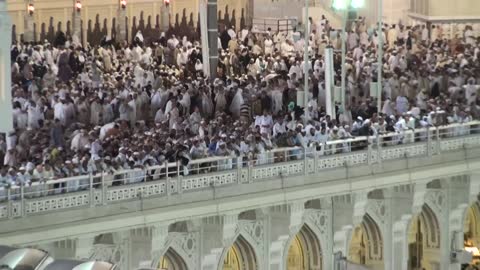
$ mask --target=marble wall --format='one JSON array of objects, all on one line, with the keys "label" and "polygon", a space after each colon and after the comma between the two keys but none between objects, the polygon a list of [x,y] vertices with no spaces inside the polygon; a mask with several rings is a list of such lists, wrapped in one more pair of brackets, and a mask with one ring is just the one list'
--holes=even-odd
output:
[{"label": "marble wall", "polygon": [[[68,33],[72,33],[72,28],[75,0],[38,0],[33,2],[35,9],[33,16],[35,40],[51,39],[59,29]],[[82,0],[82,9],[80,14],[82,30],[82,36],[90,42],[95,43],[106,34],[114,36],[116,27],[119,10],[119,1],[111,0],[96,1],[92,0]],[[162,15],[161,8],[163,1],[139,0],[127,0],[126,15],[127,32],[128,38],[132,38],[131,33],[138,29],[161,29]],[[238,27],[242,24],[248,24],[252,17],[253,11],[251,0],[218,0],[219,23],[223,24],[225,19],[228,25],[233,23]],[[170,2],[170,14],[169,19],[171,27],[191,26],[193,28],[197,28],[199,9],[199,0],[176,0]],[[7,0],[8,10],[12,20],[13,40],[20,40],[22,35],[26,30],[27,24],[25,19],[28,15],[26,11],[28,0]],[[154,34],[160,34],[159,30]]]}]

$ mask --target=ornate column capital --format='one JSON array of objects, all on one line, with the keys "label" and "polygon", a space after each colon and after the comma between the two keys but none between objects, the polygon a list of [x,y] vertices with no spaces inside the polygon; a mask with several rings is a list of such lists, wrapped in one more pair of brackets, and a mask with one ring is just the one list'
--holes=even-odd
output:
[{"label": "ornate column capital", "polygon": [[161,257],[165,251],[169,230],[168,232],[169,224],[165,223],[159,223],[161,224],[156,224],[152,226],[152,234],[151,243],[152,247],[151,252],[152,259],[154,260]]},{"label": "ornate column capital", "polygon": [[353,220],[353,224],[354,226],[358,226],[363,220],[364,215],[367,211],[368,197],[368,191],[360,191],[362,192],[357,192],[353,194],[354,196],[354,201]]},{"label": "ornate column capital", "polygon": [[240,213],[234,212],[227,214],[223,216],[223,244],[226,248],[227,247],[232,245],[234,241],[239,229],[238,222],[238,214]]},{"label": "ornate column capital", "polygon": [[290,210],[290,224],[289,228],[291,233],[294,234],[298,233],[302,226],[304,221],[303,218],[305,211],[305,204],[303,200],[301,201],[296,201],[292,202],[289,204]]}]

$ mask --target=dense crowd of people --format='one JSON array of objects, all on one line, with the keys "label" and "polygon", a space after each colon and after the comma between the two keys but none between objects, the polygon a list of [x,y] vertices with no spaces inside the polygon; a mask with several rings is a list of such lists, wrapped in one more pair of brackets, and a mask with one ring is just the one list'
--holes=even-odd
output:
[{"label": "dense crowd of people", "polygon": [[[325,71],[324,52],[327,47],[334,47],[334,67],[336,86],[341,81],[340,31],[333,29],[324,17],[317,21],[309,20],[310,32],[295,31],[283,32],[227,29],[219,35],[219,60],[216,79],[212,80],[203,74],[202,52],[199,42],[162,34],[154,44],[144,44],[142,34],[138,32],[132,44],[105,42],[98,46],[82,45],[74,38],[57,38],[55,43],[15,43],[11,51],[14,130],[0,139],[0,186],[24,185],[43,180],[150,166],[179,161],[184,168],[181,173],[188,174],[189,161],[212,156],[242,156],[260,163],[268,159],[267,151],[280,147],[323,145],[328,141],[360,136],[373,136],[390,132],[399,134],[416,128],[466,122],[480,118],[478,91],[480,83],[479,39],[468,25],[462,35],[446,39],[438,27],[386,25],[382,33],[367,27],[362,17],[352,24],[346,38],[347,51],[346,76],[346,105],[344,110],[338,105],[336,115],[326,114]],[[370,83],[377,81],[377,50],[380,39],[384,42],[382,108],[377,108],[375,97],[370,97]],[[309,81],[308,104],[303,108],[297,105],[297,92],[304,90],[304,58],[305,36],[309,41],[308,48],[311,59],[307,64]],[[404,143],[406,137],[399,136],[396,143]]]}]

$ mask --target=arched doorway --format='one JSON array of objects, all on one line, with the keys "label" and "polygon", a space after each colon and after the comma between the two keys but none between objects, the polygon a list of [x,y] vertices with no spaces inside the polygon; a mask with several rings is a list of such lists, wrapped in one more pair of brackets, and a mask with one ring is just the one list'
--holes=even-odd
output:
[{"label": "arched doorway", "polygon": [[252,246],[244,238],[240,234],[234,243],[227,252],[224,259],[223,266],[223,270],[257,270],[257,259],[254,251]]},{"label": "arched doorway", "polygon": [[364,265],[371,269],[384,269],[383,256],[383,242],[380,228],[378,226],[374,220],[367,213],[363,219],[362,223],[355,228],[352,233],[352,236],[349,248],[349,253],[347,259],[351,262],[357,264]]},{"label": "arched doorway", "polygon": [[417,215],[412,218],[408,235],[408,242],[409,258],[408,269],[411,270],[423,269],[428,270],[434,270],[439,266],[440,260],[440,229],[437,217],[430,207],[428,205],[424,205],[420,214]]},{"label": "arched doorway", "polygon": [[480,245],[480,208],[478,202],[477,202],[470,206],[467,210],[465,217],[464,226],[464,247],[466,251],[471,252],[473,256],[473,260],[472,264],[476,264],[480,263],[480,251],[479,253]]},{"label": "arched doorway", "polygon": [[188,270],[187,266],[185,262],[177,252],[171,248],[169,248],[165,254],[161,257],[158,267],[159,270]]},{"label": "arched doorway", "polygon": [[307,225],[303,225],[300,231],[295,236],[292,240],[288,251],[287,260],[287,270],[320,270],[322,265],[321,250],[320,242],[316,236],[313,232]]}]

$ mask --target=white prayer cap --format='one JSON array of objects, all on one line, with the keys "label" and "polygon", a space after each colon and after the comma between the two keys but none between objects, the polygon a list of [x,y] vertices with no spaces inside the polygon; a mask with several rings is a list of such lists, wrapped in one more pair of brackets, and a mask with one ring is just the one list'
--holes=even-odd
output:
[{"label": "white prayer cap", "polygon": [[25,170],[25,168],[26,167],[22,166],[18,169],[21,171],[21,170]]},{"label": "white prayer cap", "polygon": [[32,162],[28,162],[26,166],[26,169],[28,170],[32,170],[36,167],[35,166]]},{"label": "white prayer cap", "polygon": [[359,117],[358,115],[357,120],[362,121],[363,121],[363,119],[360,115]]}]

